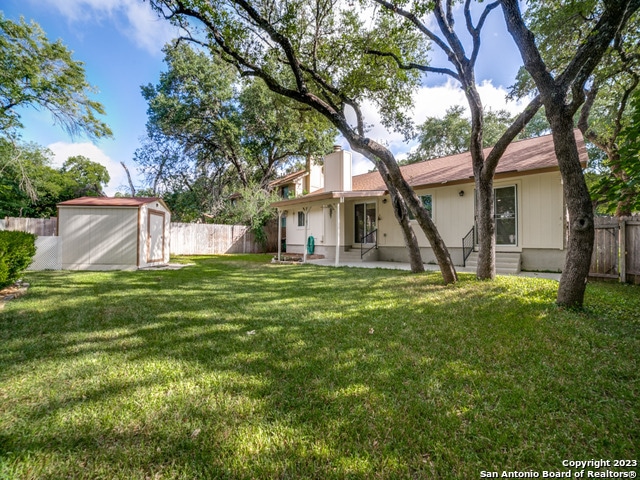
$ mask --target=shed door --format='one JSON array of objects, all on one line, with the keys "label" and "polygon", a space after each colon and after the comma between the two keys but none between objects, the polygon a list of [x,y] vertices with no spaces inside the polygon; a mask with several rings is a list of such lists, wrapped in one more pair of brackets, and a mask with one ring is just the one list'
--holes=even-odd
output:
[{"label": "shed door", "polygon": [[148,215],[148,236],[147,263],[160,262],[164,261],[164,235],[165,217],[164,212],[153,210],[149,210]]}]

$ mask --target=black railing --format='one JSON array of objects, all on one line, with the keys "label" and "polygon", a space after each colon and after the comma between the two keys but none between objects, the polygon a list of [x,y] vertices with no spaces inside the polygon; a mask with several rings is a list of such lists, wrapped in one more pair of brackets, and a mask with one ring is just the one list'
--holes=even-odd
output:
[{"label": "black railing", "polygon": [[[361,252],[361,259],[370,251],[377,247],[377,228],[364,236],[361,240],[360,246]],[[365,245],[374,244],[366,248]]]},{"label": "black railing", "polygon": [[466,261],[472,252],[474,248],[475,244],[475,226],[473,226],[469,232],[464,236],[462,240],[463,256],[463,267],[466,267]]}]

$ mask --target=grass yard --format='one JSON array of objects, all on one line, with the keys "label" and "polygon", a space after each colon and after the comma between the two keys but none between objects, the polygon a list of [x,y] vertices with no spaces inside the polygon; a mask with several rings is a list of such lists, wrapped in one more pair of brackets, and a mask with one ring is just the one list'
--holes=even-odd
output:
[{"label": "grass yard", "polygon": [[556,281],[502,276],[494,282],[479,282],[464,274],[457,286],[441,286],[439,274],[414,275],[401,271],[268,264],[268,256],[222,256],[177,259],[197,265],[174,271],[29,273],[25,279],[32,284],[27,296],[8,303],[0,313],[0,478],[5,479],[190,479],[199,478],[258,479],[481,478],[481,472],[494,471],[568,471],[562,460],[637,459],[640,445],[640,287],[600,283],[589,284],[585,312],[561,310],[554,305]]}]

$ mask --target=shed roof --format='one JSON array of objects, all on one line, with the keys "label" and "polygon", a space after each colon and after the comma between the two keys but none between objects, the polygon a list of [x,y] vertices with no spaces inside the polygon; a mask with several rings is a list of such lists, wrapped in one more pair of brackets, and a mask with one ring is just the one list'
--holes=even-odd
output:
[{"label": "shed roof", "polygon": [[162,199],[158,197],[93,197],[85,196],[59,203],[58,206],[87,206],[98,207],[102,206],[107,207],[139,207],[148,203],[159,202],[166,208],[168,208]]}]

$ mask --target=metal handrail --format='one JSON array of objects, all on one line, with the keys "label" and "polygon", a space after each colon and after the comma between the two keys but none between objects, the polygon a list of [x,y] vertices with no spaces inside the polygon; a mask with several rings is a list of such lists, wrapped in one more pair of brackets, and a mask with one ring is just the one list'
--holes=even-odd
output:
[{"label": "metal handrail", "polygon": [[370,251],[375,248],[377,249],[378,245],[377,244],[377,235],[375,235],[374,245],[364,250],[364,245],[369,242],[365,242],[369,237],[377,233],[377,229],[374,229],[374,230],[370,232],[361,239],[360,247],[361,253],[361,259]]},{"label": "metal handrail", "polygon": [[468,233],[464,236],[462,240],[463,260],[463,267],[466,267],[466,261],[472,252],[474,248],[475,244],[475,224]]}]

